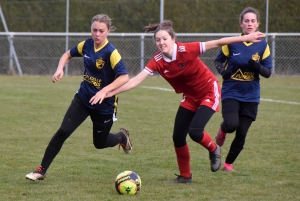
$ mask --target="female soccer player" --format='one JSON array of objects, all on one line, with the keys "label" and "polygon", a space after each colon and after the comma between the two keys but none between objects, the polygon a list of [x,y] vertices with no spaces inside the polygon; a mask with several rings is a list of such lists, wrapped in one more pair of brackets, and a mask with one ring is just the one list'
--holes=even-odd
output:
[{"label": "female soccer player", "polygon": [[107,39],[108,34],[116,28],[112,26],[111,20],[108,15],[101,14],[92,17],[91,32],[92,38],[83,41],[63,54],[60,60],[56,71],[52,78],[52,82],[55,83],[64,77],[63,68],[72,57],[83,57],[84,65],[83,81],[81,82],[80,87],[76,94],[67,111],[60,127],[50,141],[46,150],[40,166],[33,172],[26,175],[26,178],[32,180],[44,180],[47,170],[54,159],[59,152],[64,142],[89,115],[93,123],[93,141],[95,148],[102,149],[120,144],[127,155],[131,152],[132,146],[127,129],[121,128],[119,133],[115,134],[109,133],[113,123],[113,119],[116,112],[116,108],[117,96],[113,96],[104,100],[101,104],[92,105],[88,102],[96,93],[97,97],[104,98],[107,92],[115,89],[128,82],[129,78],[126,67],[123,62],[120,55],[115,47]]},{"label": "female soccer player", "polygon": [[[222,49],[217,56],[215,60],[215,65],[220,73],[222,74],[224,79],[221,92],[222,96],[222,111],[223,121],[221,124],[220,129],[216,137],[216,141],[219,146],[223,145],[226,137],[226,133],[231,133],[236,132],[222,170],[233,172],[234,170],[232,165],[242,150],[244,146],[247,133],[252,123],[256,119],[259,101],[260,101],[260,90],[259,75],[260,75],[266,78],[270,77],[272,67],[269,46],[265,41],[258,43],[249,42],[241,42],[222,46]],[[256,32],[259,25],[259,14],[254,8],[248,7],[242,11],[240,18],[240,26],[242,29],[242,36],[246,36]],[[225,69],[222,63],[226,63]]]},{"label": "female soccer player", "polygon": [[[131,89],[135,87],[145,79],[149,75],[153,75],[156,71],[169,82],[171,86],[175,89],[176,93],[183,93],[182,100],[178,109],[174,124],[173,139],[180,174],[174,179],[167,182],[184,183],[188,183],[192,182],[192,175],[190,169],[190,154],[186,138],[188,133],[192,140],[206,148],[208,150],[211,163],[211,171],[216,172],[221,165],[220,148],[214,142],[208,133],[204,131],[205,126],[211,117],[218,108],[220,96],[219,87],[217,79],[204,63],[200,60],[198,56],[207,50],[219,47],[226,44],[230,44],[236,42],[247,41],[258,42],[257,38],[265,36],[262,33],[258,32],[243,36],[229,37],[211,41],[203,42],[199,42],[183,43],[175,41],[175,33],[172,27],[172,22],[167,20],[160,24],[154,25],[150,25],[144,28],[147,32],[154,31],[154,37],[157,48],[159,52],[155,54],[143,70],[138,75],[131,79],[125,84],[113,91],[108,93],[108,97]],[[96,94],[91,100],[91,104],[101,103],[102,99]]]}]

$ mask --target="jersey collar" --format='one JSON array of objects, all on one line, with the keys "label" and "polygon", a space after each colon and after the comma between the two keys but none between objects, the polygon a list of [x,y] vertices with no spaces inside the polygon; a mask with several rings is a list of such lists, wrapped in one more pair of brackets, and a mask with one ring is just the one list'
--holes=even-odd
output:
[{"label": "jersey collar", "polygon": [[177,45],[175,42],[173,46],[172,60],[171,60],[162,53],[163,58],[166,62],[170,62],[176,60],[177,52]]},{"label": "jersey collar", "polygon": [[[244,42],[243,41],[244,45],[249,46],[253,44],[253,42]],[[240,36],[243,36],[245,34],[241,33]]]},{"label": "jersey collar", "polygon": [[94,45],[94,51],[96,52],[102,49],[108,42],[107,38],[106,40],[102,46],[96,49]]}]

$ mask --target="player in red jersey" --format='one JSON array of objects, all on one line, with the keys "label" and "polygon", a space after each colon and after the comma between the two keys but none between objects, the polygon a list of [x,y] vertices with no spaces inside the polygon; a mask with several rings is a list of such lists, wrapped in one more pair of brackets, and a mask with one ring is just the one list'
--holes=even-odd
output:
[{"label": "player in red jersey", "polygon": [[[223,45],[244,41],[260,42],[256,39],[265,35],[259,32],[242,36],[222,38],[222,39],[204,42],[199,42],[183,43],[175,41],[175,33],[172,27],[172,22],[167,20],[159,24],[146,26],[145,29],[148,32],[154,31],[154,39],[159,52],[155,54],[143,70],[138,75],[131,79],[125,84],[111,92],[107,93],[107,97],[129,90],[135,87],[147,77],[155,72],[157,72],[169,82],[171,86],[175,89],[176,93],[183,93],[183,98],[178,109],[175,121],[173,135],[173,140],[180,174],[174,179],[167,182],[184,183],[192,183],[192,175],[190,169],[190,154],[186,138],[188,133],[192,140],[206,148],[209,152],[209,156],[211,163],[211,171],[216,172],[221,165],[220,150],[219,146],[217,146],[208,133],[204,131],[205,126],[214,113],[219,110],[220,92],[218,80],[203,62],[199,59],[199,55],[207,50],[219,47]],[[90,100],[91,104],[102,103],[102,98],[95,96]]]}]

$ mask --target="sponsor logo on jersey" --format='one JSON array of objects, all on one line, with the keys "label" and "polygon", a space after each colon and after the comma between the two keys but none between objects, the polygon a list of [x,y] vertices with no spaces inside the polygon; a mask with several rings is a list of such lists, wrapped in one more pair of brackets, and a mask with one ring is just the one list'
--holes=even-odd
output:
[{"label": "sponsor logo on jersey", "polygon": [[243,70],[239,69],[231,76],[231,79],[241,81],[253,81],[254,79],[254,73],[252,72],[243,72],[241,71]]},{"label": "sponsor logo on jersey", "polygon": [[83,75],[83,80],[88,82],[89,83],[93,85],[97,88],[101,88],[100,87],[102,80],[100,79],[98,79],[94,77],[90,76],[86,73],[87,74]]},{"label": "sponsor logo on jersey", "polygon": [[233,56],[237,56],[241,54],[242,53],[233,53]]}]

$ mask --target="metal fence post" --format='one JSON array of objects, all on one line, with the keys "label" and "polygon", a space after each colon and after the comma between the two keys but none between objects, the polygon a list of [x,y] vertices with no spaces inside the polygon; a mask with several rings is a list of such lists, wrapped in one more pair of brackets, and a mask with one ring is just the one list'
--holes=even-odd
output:
[{"label": "metal fence post", "polygon": [[[13,43],[13,38],[12,40],[13,36],[11,35],[7,35],[7,38],[9,42],[10,46],[10,50],[12,54],[10,54],[10,67],[12,70],[12,62],[11,64],[12,56],[13,56],[19,72],[19,75],[22,75],[22,70],[19,63],[18,59]],[[1,6],[0,7],[0,14],[3,25],[6,33],[10,32],[8,30],[8,29],[5,18],[4,19],[4,14],[3,14]]]},{"label": "metal fence post", "polygon": [[272,52],[271,50],[272,58],[272,63],[273,67],[272,70],[272,74],[273,74],[277,73],[275,71],[275,47],[276,43],[275,42],[275,37],[277,36],[273,35],[272,36]]},{"label": "metal fence post", "polygon": [[[66,0],[66,33],[70,32],[69,31],[69,0]],[[68,45],[69,40],[68,42],[69,38],[67,34],[66,36],[65,49],[67,52],[69,48],[68,49],[69,43]],[[66,64],[65,69],[65,75],[68,75],[68,64]]]},{"label": "metal fence post", "polygon": [[142,71],[144,67],[144,40],[145,36],[143,35],[141,35],[140,46],[140,71]]}]

